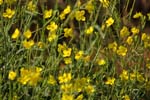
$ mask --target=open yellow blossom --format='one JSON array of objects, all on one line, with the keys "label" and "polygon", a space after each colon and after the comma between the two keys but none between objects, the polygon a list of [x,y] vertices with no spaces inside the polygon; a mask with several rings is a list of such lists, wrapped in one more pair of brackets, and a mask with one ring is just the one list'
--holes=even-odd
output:
[{"label": "open yellow blossom", "polygon": [[114,23],[114,19],[111,17],[110,17],[105,21],[107,22],[105,22],[107,27],[109,27]]},{"label": "open yellow blossom", "polygon": [[20,32],[18,28],[17,27],[11,37],[12,39],[16,39],[20,36]]},{"label": "open yellow blossom", "polygon": [[57,36],[55,32],[54,32],[50,34],[49,33],[48,40],[50,42],[51,42],[57,38]]},{"label": "open yellow blossom", "polygon": [[90,26],[89,28],[85,30],[85,33],[88,35],[92,34],[94,30],[93,26]]},{"label": "open yellow blossom", "polygon": [[45,10],[44,13],[43,17],[46,19],[51,17],[52,15],[52,9],[48,10]]},{"label": "open yellow blossom", "polygon": [[52,32],[56,31],[58,27],[58,26],[55,22],[51,22],[50,25],[49,25],[46,27],[48,31],[49,30]]},{"label": "open yellow blossom", "polygon": [[32,40],[26,41],[28,40],[25,40],[21,43],[23,43],[23,45],[26,49],[30,49],[34,44],[34,41]]},{"label": "open yellow blossom", "polygon": [[127,52],[127,48],[123,46],[119,46],[118,51],[117,49],[117,54],[121,56],[125,56]]},{"label": "open yellow blossom", "polygon": [[130,45],[132,45],[130,44],[134,41],[133,40],[132,36],[129,36],[126,41],[127,44]]},{"label": "open yellow blossom", "polygon": [[124,80],[125,81],[129,79],[128,71],[127,70],[123,70],[121,74],[120,75],[121,80]]},{"label": "open yellow blossom", "polygon": [[85,6],[85,9],[89,12],[87,13],[92,13],[94,9],[94,4],[93,6],[92,0],[90,0],[90,2],[89,0]]},{"label": "open yellow blossom", "polygon": [[84,17],[85,11],[83,10],[79,11],[76,11],[75,13],[75,17],[77,21],[85,21],[86,20],[85,15]]},{"label": "open yellow blossom", "polygon": [[95,89],[94,86],[93,86],[89,84],[89,85],[85,87],[85,91],[89,94],[93,93],[94,91],[95,93]]},{"label": "open yellow blossom", "polygon": [[134,35],[138,34],[140,31],[138,28],[134,27],[133,28],[132,26],[131,31],[133,34]]},{"label": "open yellow blossom", "polygon": [[83,94],[81,94],[74,100],[83,100],[83,96],[84,98]]},{"label": "open yellow blossom", "polygon": [[140,38],[144,41],[147,40],[147,34],[146,33],[142,33],[142,37]]},{"label": "open yellow blossom", "polygon": [[67,65],[72,63],[72,60],[69,56],[68,58],[64,58],[64,63],[67,64]]},{"label": "open yellow blossom", "polygon": [[65,42],[62,43],[64,44],[58,44],[58,48],[57,50],[60,54],[63,50],[67,49],[67,46]]},{"label": "open yellow blossom", "polygon": [[110,85],[114,85],[115,79],[114,77],[110,78],[112,77],[108,77],[106,82],[105,83],[105,84]]},{"label": "open yellow blossom", "polygon": [[9,71],[8,79],[13,80],[15,79],[17,74],[15,74],[17,73],[13,71]]},{"label": "open yellow blossom", "polygon": [[75,59],[78,60],[82,58],[83,58],[83,56],[84,52],[81,50],[75,54]]},{"label": "open yellow blossom", "polygon": [[28,39],[32,36],[32,32],[28,29],[29,30],[25,31],[23,35]]},{"label": "open yellow blossom", "polygon": [[60,16],[59,16],[61,20],[65,19],[65,16],[71,12],[71,8],[69,4],[63,11],[64,12],[61,12]]},{"label": "open yellow blossom", "polygon": [[114,43],[109,43],[108,48],[113,50],[113,52],[116,52],[117,48],[117,46],[118,46],[116,42],[112,42]]},{"label": "open yellow blossom", "polygon": [[67,94],[63,93],[62,96],[61,100],[74,100],[74,96],[70,94]]},{"label": "open yellow blossom", "polygon": [[143,16],[141,12],[136,12],[133,16],[133,18],[139,18]]},{"label": "open yellow blossom", "polygon": [[15,13],[15,11],[10,9],[11,8],[7,8],[5,12],[3,13],[3,17],[8,18],[12,18]]},{"label": "open yellow blossom", "polygon": [[72,77],[71,73],[64,73],[63,75],[59,75],[58,79],[59,81],[59,83],[67,83],[71,81]]},{"label": "open yellow blossom", "polygon": [[108,8],[110,3],[110,1],[108,0],[99,0],[102,4],[104,8]]},{"label": "open yellow blossom", "polygon": [[126,26],[122,26],[124,27],[120,30],[120,37],[123,38],[129,35],[130,34],[129,30]]},{"label": "open yellow blossom", "polygon": [[100,65],[105,65],[106,63],[107,62],[103,59],[100,59],[97,61],[98,65],[102,66]]},{"label": "open yellow blossom", "polygon": [[130,97],[128,95],[124,95],[123,98],[123,100],[130,100]]},{"label": "open yellow blossom", "polygon": [[64,37],[68,38],[66,37],[72,37],[73,35],[73,29],[71,28],[64,28]]},{"label": "open yellow blossom", "polygon": [[34,12],[36,9],[36,4],[33,3],[33,1],[30,1],[27,6],[27,9],[32,12]]},{"label": "open yellow blossom", "polygon": [[69,57],[71,54],[72,49],[70,48],[65,49],[67,50],[63,50],[63,57]]}]

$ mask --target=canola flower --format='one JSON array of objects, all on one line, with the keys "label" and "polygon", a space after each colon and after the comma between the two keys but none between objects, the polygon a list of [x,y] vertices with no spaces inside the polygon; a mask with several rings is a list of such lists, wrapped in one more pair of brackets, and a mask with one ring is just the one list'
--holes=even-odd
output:
[{"label": "canola flower", "polygon": [[67,64],[67,65],[72,63],[72,59],[70,57],[66,57],[65,59],[64,57],[64,63]]},{"label": "canola flower", "polygon": [[18,28],[17,27],[11,37],[12,39],[16,39],[20,36],[20,32]]},{"label": "canola flower", "polygon": [[68,49],[63,50],[63,57],[69,57],[71,54],[72,49],[70,48],[66,48]]},{"label": "canola flower", "polygon": [[100,65],[101,66],[106,64],[106,63],[105,59],[98,59],[97,61],[98,65]]},{"label": "canola flower", "polygon": [[75,13],[75,17],[77,21],[85,21],[86,19],[85,15],[84,17],[85,11],[83,10],[79,11],[76,11]]},{"label": "canola flower", "polygon": [[114,83],[116,79],[113,77],[108,77],[106,82],[105,83],[105,84],[110,85],[114,85]]},{"label": "canola flower", "polygon": [[78,60],[83,58],[83,56],[84,52],[81,50],[79,51],[75,54],[75,59]]},{"label": "canola flower", "polygon": [[124,27],[120,30],[120,37],[123,38],[129,35],[130,34],[129,30],[126,26],[122,26]]},{"label": "canola flower", "polygon": [[118,51],[117,49],[117,54],[121,56],[126,56],[127,50],[127,48],[123,46],[119,46]]},{"label": "canola flower", "polygon": [[93,33],[94,29],[93,26],[90,26],[89,28],[85,30],[85,34],[89,35]]},{"label": "canola flower", "polygon": [[129,78],[129,74],[127,70],[123,70],[121,74],[120,75],[121,80],[127,81]]},{"label": "canola flower", "polygon": [[85,6],[85,8],[88,12],[89,13],[91,14],[94,10],[93,0],[90,0],[90,2],[89,0]]},{"label": "canola flower", "polygon": [[15,10],[13,10],[9,8],[8,7],[4,13],[3,12],[3,17],[8,18],[9,18],[9,19],[13,17],[15,13]]},{"label": "canola flower", "polygon": [[51,42],[57,38],[57,35],[54,31],[53,33],[49,33],[48,40],[50,42]]},{"label": "canola flower", "polygon": [[30,1],[27,5],[27,10],[32,11],[30,12],[34,12],[36,9],[36,4],[33,3],[33,1]]},{"label": "canola flower", "polygon": [[71,81],[72,77],[71,73],[63,73],[63,75],[59,75],[58,78],[60,84],[63,83],[67,83]]},{"label": "canola flower", "polygon": [[33,40],[28,40],[30,41],[24,40],[22,43],[24,48],[25,47],[27,49],[29,49],[35,44]]},{"label": "canola flower", "polygon": [[111,17],[109,17],[106,21],[105,23],[107,27],[109,27],[114,23],[114,19]]},{"label": "canola flower", "polygon": [[53,22],[49,22],[51,23],[46,27],[48,31],[49,30],[51,32],[55,32],[57,30],[58,26],[55,22],[51,21]]},{"label": "canola flower", "polygon": [[134,27],[133,28],[132,26],[131,31],[133,34],[134,35],[138,34],[140,31],[138,28]]},{"label": "canola flower", "polygon": [[17,73],[13,71],[9,71],[8,79],[13,80],[16,78]]},{"label": "canola flower", "polygon": [[131,36],[129,36],[126,41],[127,44],[130,45],[131,45],[133,41],[133,37]]},{"label": "canola flower", "polygon": [[73,37],[73,29],[71,28],[64,28],[64,37],[68,38],[69,37]]},{"label": "canola flower", "polygon": [[71,8],[69,4],[63,11],[64,12],[61,12],[60,16],[59,16],[61,20],[65,19],[65,16],[71,12]]},{"label": "canola flower", "polygon": [[47,19],[51,17],[52,15],[52,11],[53,13],[52,9],[48,10],[45,10],[43,16],[44,19]]},{"label": "canola flower", "polygon": [[29,29],[23,33],[24,37],[28,39],[32,36],[32,33]]},{"label": "canola flower", "polygon": [[110,1],[108,0],[99,0],[100,2],[100,4],[101,2],[104,8],[108,8],[110,3]]}]

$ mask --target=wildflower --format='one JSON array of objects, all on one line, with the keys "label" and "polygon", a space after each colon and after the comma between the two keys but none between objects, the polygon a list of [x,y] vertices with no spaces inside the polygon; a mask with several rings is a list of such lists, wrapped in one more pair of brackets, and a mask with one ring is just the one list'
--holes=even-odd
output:
[{"label": "wildflower", "polygon": [[57,50],[60,54],[63,50],[67,49],[67,46],[65,42],[64,42],[62,46],[62,44],[58,44],[58,48]]},{"label": "wildflower", "polygon": [[44,47],[44,43],[40,41],[37,43],[37,44],[39,48],[43,48]]},{"label": "wildflower", "polygon": [[92,4],[92,0],[88,1],[85,7],[85,9],[89,12],[87,13],[92,13],[92,12],[94,9],[94,5]]},{"label": "wildflower", "polygon": [[116,52],[117,48],[117,46],[118,46],[116,42],[112,42],[114,43],[110,43],[108,46],[108,48],[113,50],[113,52]]},{"label": "wildflower", "polygon": [[139,18],[143,16],[141,12],[136,12],[133,16],[133,18],[136,18],[134,19]]},{"label": "wildflower", "polygon": [[110,85],[114,85],[115,79],[115,78],[108,77],[106,82],[105,83],[105,84]]},{"label": "wildflower", "polygon": [[32,32],[28,29],[29,30],[25,31],[23,35],[28,39],[32,36]]},{"label": "wildflower", "polygon": [[17,27],[11,37],[13,39],[17,39],[19,37],[20,33],[19,29]]},{"label": "wildflower", "polygon": [[85,15],[84,17],[85,11],[83,10],[79,11],[76,11],[75,13],[75,17],[77,21],[85,21],[86,20]]},{"label": "wildflower", "polygon": [[94,29],[91,25],[89,28],[85,30],[85,33],[88,35],[92,34],[94,30]]},{"label": "wildflower", "polygon": [[43,17],[46,19],[51,17],[52,15],[52,9],[48,10],[45,10],[44,13]]},{"label": "wildflower", "polygon": [[129,77],[127,76],[129,76],[127,71],[125,70],[124,69],[120,75],[121,80],[128,80]]},{"label": "wildflower", "polygon": [[3,3],[3,0],[0,0],[0,5],[4,4]]},{"label": "wildflower", "polygon": [[120,31],[120,37],[123,38],[129,35],[130,34],[129,30],[125,25]]},{"label": "wildflower", "polygon": [[[11,5],[12,4],[16,2],[16,0],[5,0],[5,4],[6,3]],[[3,0],[3,1],[4,1],[4,0]]]},{"label": "wildflower", "polygon": [[62,96],[61,100],[74,100],[73,97],[73,95],[63,93]]},{"label": "wildflower", "polygon": [[29,80],[30,80],[30,75],[29,77],[30,73],[29,70],[22,68],[20,70],[20,78],[19,76],[18,80],[21,84],[26,85]]},{"label": "wildflower", "polygon": [[11,8],[7,8],[5,12],[3,13],[3,17],[8,18],[12,18],[15,13],[15,11],[10,9]]},{"label": "wildflower", "polygon": [[85,89],[88,94],[90,94],[94,92],[95,92],[95,88],[91,85],[87,85]]},{"label": "wildflower", "polygon": [[72,49],[70,48],[65,49],[67,50],[63,50],[63,57],[69,57],[71,54]]},{"label": "wildflower", "polygon": [[133,40],[132,36],[129,36],[126,41],[128,45],[132,45],[130,44],[134,41]]},{"label": "wildflower", "polygon": [[81,94],[74,100],[83,100],[83,94]]},{"label": "wildflower", "polygon": [[140,30],[138,28],[134,27],[130,29],[132,30],[131,31],[133,34],[134,35],[138,34]]},{"label": "wildflower", "polygon": [[69,84],[61,84],[61,87],[60,87],[63,92],[67,93],[68,91],[68,93],[71,92],[72,92],[73,87],[72,83],[67,83]]},{"label": "wildflower", "polygon": [[100,65],[105,65],[106,63],[107,62],[103,59],[100,59],[96,62],[98,62],[98,65],[102,66]]},{"label": "wildflower", "polygon": [[73,35],[73,29],[71,28],[64,28],[64,33],[65,31],[64,36],[64,37],[68,38],[66,37],[72,37]]},{"label": "wildflower", "polygon": [[70,82],[70,81],[72,78],[71,73],[64,73],[61,77],[61,75],[58,77],[59,83],[66,83]]},{"label": "wildflower", "polygon": [[83,57],[84,62],[86,62],[86,63],[90,61],[90,56],[88,55]]},{"label": "wildflower", "polygon": [[130,100],[130,97],[128,95],[124,95],[123,98],[123,100]]},{"label": "wildflower", "polygon": [[54,76],[50,75],[48,80],[48,84],[55,85],[56,84],[56,80],[55,80]]},{"label": "wildflower", "polygon": [[32,12],[34,12],[36,9],[36,5],[31,1],[30,1],[27,6],[27,9]]},{"label": "wildflower", "polygon": [[75,59],[78,60],[82,58],[84,53],[84,52],[80,50],[80,51],[75,54]]},{"label": "wildflower", "polygon": [[46,27],[48,31],[49,29],[51,32],[55,32],[57,30],[58,26],[55,22],[51,22],[50,25],[49,25]]},{"label": "wildflower", "polygon": [[8,79],[13,80],[16,78],[16,72],[12,71],[9,71]]},{"label": "wildflower", "polygon": [[59,16],[61,20],[65,19],[65,16],[71,12],[71,8],[69,4],[60,15],[61,16]]},{"label": "wildflower", "polygon": [[57,36],[55,32],[54,32],[50,34],[49,33],[48,40],[50,42],[51,42],[57,38]]},{"label": "wildflower", "polygon": [[34,41],[32,40],[26,41],[28,40],[25,40],[21,43],[23,43],[23,45],[26,49],[30,49],[34,44]]},{"label": "wildflower", "polygon": [[102,4],[104,8],[108,8],[110,3],[109,0],[99,0]]},{"label": "wildflower", "polygon": [[66,64],[71,64],[72,62],[71,58],[70,57],[68,58],[64,58],[65,65]]},{"label": "wildflower", "polygon": [[123,46],[119,46],[119,49],[117,50],[117,54],[121,56],[125,56],[127,52],[127,48]]},{"label": "wildflower", "polygon": [[109,27],[114,23],[114,19],[111,17],[107,19],[106,22],[105,22],[107,27]]},{"label": "wildflower", "polygon": [[147,37],[146,33],[142,33],[142,36],[141,38],[144,42],[147,38]]}]

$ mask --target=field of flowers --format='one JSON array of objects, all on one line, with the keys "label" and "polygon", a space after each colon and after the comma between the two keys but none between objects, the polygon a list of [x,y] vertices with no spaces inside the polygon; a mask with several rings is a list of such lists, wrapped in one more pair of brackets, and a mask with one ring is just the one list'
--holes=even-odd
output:
[{"label": "field of flowers", "polygon": [[146,30],[147,24],[150,20],[150,12],[145,14],[142,12],[137,12],[133,13],[134,1],[127,15],[124,15],[121,9],[127,9],[129,0],[125,0],[124,4],[120,3],[121,0],[0,0],[0,100],[150,100],[150,35]]}]

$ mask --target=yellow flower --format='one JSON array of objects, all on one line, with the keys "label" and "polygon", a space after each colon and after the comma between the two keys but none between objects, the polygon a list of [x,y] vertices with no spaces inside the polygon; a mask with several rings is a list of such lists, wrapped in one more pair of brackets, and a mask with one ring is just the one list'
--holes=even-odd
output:
[{"label": "yellow flower", "polygon": [[39,41],[37,44],[39,48],[43,48],[45,44],[43,42]]},{"label": "yellow flower", "polygon": [[32,32],[28,29],[29,30],[25,31],[23,35],[28,39],[32,36]]},{"label": "yellow flower", "polygon": [[3,3],[3,0],[0,0],[0,5],[4,4]]},{"label": "yellow flower", "polygon": [[72,59],[70,57],[68,58],[64,58],[64,63],[67,64],[71,64],[72,63]]},{"label": "yellow flower", "polygon": [[107,27],[109,27],[114,23],[114,19],[111,17],[107,19],[106,22],[105,22]]},{"label": "yellow flower", "polygon": [[64,28],[64,33],[65,31],[64,36],[64,37],[68,38],[66,37],[72,37],[73,36],[73,32],[72,28]]},{"label": "yellow flower", "polygon": [[89,85],[85,87],[86,92],[89,94],[93,93],[94,91],[95,93],[95,88],[91,85]]},{"label": "yellow flower", "polygon": [[126,41],[128,45],[132,45],[130,44],[134,41],[133,40],[132,36],[129,36]]},{"label": "yellow flower", "polygon": [[46,27],[48,31],[49,29],[51,32],[55,32],[57,30],[58,26],[55,22],[51,22],[50,25],[49,25]]},{"label": "yellow flower", "polygon": [[60,54],[63,50],[67,49],[67,46],[65,42],[64,41],[62,46],[62,44],[58,44],[58,50],[57,50]]},{"label": "yellow flower", "polygon": [[119,46],[119,49],[117,50],[117,54],[121,56],[125,56],[127,52],[127,48],[123,46]]},{"label": "yellow flower", "polygon": [[34,12],[36,9],[36,5],[32,3],[34,2],[30,1],[27,6],[27,9],[32,12]]},{"label": "yellow flower", "polygon": [[123,71],[120,75],[121,80],[128,80],[129,78],[129,76],[127,70],[123,70]]},{"label": "yellow flower", "polygon": [[123,38],[129,35],[130,34],[129,30],[125,25],[120,31],[120,37]]},{"label": "yellow flower", "polygon": [[133,18],[136,18],[134,19],[139,18],[143,16],[141,12],[136,12],[133,16]]},{"label": "yellow flower", "polygon": [[89,28],[85,30],[85,33],[88,35],[92,34],[94,30],[94,29],[91,25]]},{"label": "yellow flower", "polygon": [[83,56],[84,52],[80,50],[80,51],[75,54],[75,59],[78,60],[82,58],[83,58]]},{"label": "yellow flower", "polygon": [[20,33],[20,32],[18,28],[17,27],[11,37],[13,39],[15,39],[19,37]]},{"label": "yellow flower", "polygon": [[34,41],[32,40],[26,41],[28,40],[25,40],[21,43],[23,43],[23,45],[26,49],[30,49],[34,44]]},{"label": "yellow flower", "polygon": [[51,42],[57,38],[57,36],[55,32],[54,32],[50,34],[49,33],[48,40],[50,42]]},{"label": "yellow flower", "polygon": [[114,85],[115,79],[116,78],[111,77],[113,78],[109,77],[108,77],[106,82],[105,83],[105,84],[110,85]]},{"label": "yellow flower", "polygon": [[98,62],[98,65],[102,66],[100,65],[105,65],[106,63],[107,62],[103,59],[100,59],[96,62]]},{"label": "yellow flower", "polygon": [[99,0],[102,4],[104,8],[108,8],[110,3],[109,0]]},{"label": "yellow flower", "polygon": [[69,83],[65,84],[61,84],[61,87],[60,87],[63,92],[67,93],[72,92],[73,88],[73,84],[72,83]]},{"label": "yellow flower", "polygon": [[69,57],[71,54],[72,49],[71,48],[67,48],[69,49],[63,50],[63,57]]},{"label": "yellow flower", "polygon": [[118,46],[116,42],[112,42],[114,43],[110,43],[108,46],[108,48],[113,50],[113,52],[116,52],[117,48],[117,46]]},{"label": "yellow flower", "polygon": [[46,19],[51,17],[52,15],[52,9],[48,10],[45,10],[44,13],[43,17]]},{"label": "yellow flower", "polygon": [[123,96],[123,100],[130,100],[130,97],[128,95],[124,95],[126,96]]},{"label": "yellow flower", "polygon": [[94,6],[92,2],[92,0],[90,2],[89,0],[85,6],[85,9],[90,13],[92,13],[93,9],[94,11]]},{"label": "yellow flower", "polygon": [[[12,4],[16,2],[16,0],[5,0],[5,4],[6,3],[11,5]],[[3,1],[4,1],[4,0],[3,0]]]},{"label": "yellow flower", "polygon": [[56,84],[56,80],[55,80],[54,76],[50,75],[48,80],[48,84],[55,85]]},{"label": "yellow flower", "polygon": [[71,95],[63,93],[62,96],[61,100],[74,100],[74,99],[73,95]]},{"label": "yellow flower", "polygon": [[75,17],[77,21],[85,21],[86,20],[85,15],[84,17],[85,11],[83,10],[79,11],[76,11],[75,13]]},{"label": "yellow flower", "polygon": [[138,28],[134,27],[130,29],[132,30],[131,31],[133,34],[134,35],[138,34],[140,31]]},{"label": "yellow flower", "polygon": [[142,37],[140,38],[144,41],[147,40],[147,36],[146,33],[142,33]]},{"label": "yellow flower", "polygon": [[3,17],[8,18],[12,18],[12,17],[15,13],[15,11],[10,9],[11,8],[7,8],[6,10],[7,11],[3,13]]},{"label": "yellow flower", "polygon": [[81,94],[74,100],[83,100],[83,94]]},{"label": "yellow flower", "polygon": [[15,74],[17,73],[13,71],[9,71],[8,79],[13,80],[15,79],[17,74]]},{"label": "yellow flower", "polygon": [[71,8],[69,4],[60,15],[61,16],[59,16],[61,20],[65,19],[65,16],[71,12]]},{"label": "yellow flower", "polygon": [[72,77],[71,73],[65,73],[61,76],[60,74],[58,78],[60,84],[61,83],[67,83],[71,81]]}]

